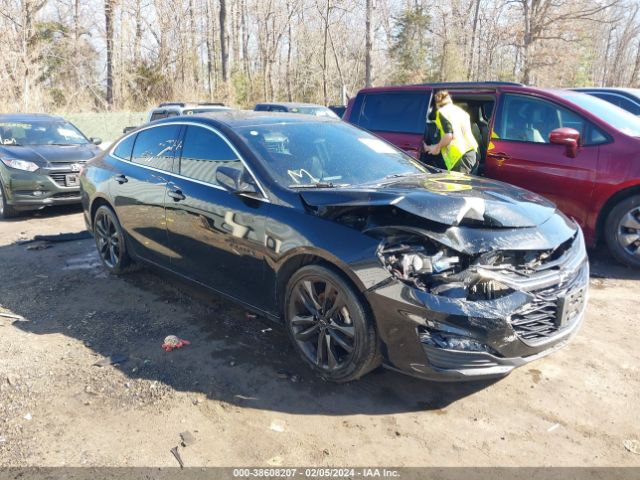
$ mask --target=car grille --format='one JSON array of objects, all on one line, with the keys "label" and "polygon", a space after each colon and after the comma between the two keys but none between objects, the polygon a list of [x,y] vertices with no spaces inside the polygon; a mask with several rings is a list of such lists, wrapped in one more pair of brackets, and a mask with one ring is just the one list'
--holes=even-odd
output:
[{"label": "car grille", "polygon": [[66,186],[65,179],[65,173],[52,173],[48,175],[54,180],[54,182],[61,186]]},{"label": "car grille", "polygon": [[519,338],[528,343],[540,343],[556,335],[559,331],[572,325],[582,311],[586,298],[585,278],[587,269],[582,268],[570,286],[561,289],[551,288],[535,292],[531,292],[534,297],[533,301],[527,304],[517,312],[511,315],[510,322],[515,332]]},{"label": "car grille", "polygon": [[80,193],[76,191],[77,192],[67,192],[57,193],[53,195],[53,198],[76,198],[80,197]]}]

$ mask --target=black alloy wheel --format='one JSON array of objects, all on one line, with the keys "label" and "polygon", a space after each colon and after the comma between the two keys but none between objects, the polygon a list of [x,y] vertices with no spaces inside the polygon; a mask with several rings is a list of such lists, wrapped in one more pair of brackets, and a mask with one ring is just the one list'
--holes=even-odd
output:
[{"label": "black alloy wheel", "polygon": [[640,195],[634,195],[622,201],[612,209],[606,220],[604,235],[611,253],[618,261],[632,267],[640,267]]},{"label": "black alloy wheel", "polygon": [[332,270],[318,265],[310,265],[296,272],[289,282],[286,298],[286,318],[289,334],[297,350],[307,364],[326,379],[341,382],[357,379],[379,365],[378,341],[373,322],[368,317],[367,310],[350,285]]},{"label": "black alloy wheel", "polygon": [[123,231],[114,212],[108,206],[102,206],[98,208],[94,217],[94,235],[98,253],[103,264],[110,272],[117,274],[126,273],[132,269],[134,265],[127,253]]}]

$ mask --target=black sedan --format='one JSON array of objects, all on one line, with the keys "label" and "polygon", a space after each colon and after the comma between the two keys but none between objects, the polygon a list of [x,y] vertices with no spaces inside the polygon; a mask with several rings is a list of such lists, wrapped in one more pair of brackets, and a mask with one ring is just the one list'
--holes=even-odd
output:
[{"label": "black sedan", "polygon": [[89,139],[74,126],[60,117],[41,114],[0,114],[0,218],[9,218],[18,215],[20,211],[40,209],[46,206],[80,202],[79,181],[79,171],[86,161],[102,151],[96,146],[102,140],[95,138]]},{"label": "black sedan", "polygon": [[87,225],[94,234],[100,257],[108,270],[119,275],[142,263],[165,269],[206,286],[264,316],[284,322],[293,344],[304,361],[326,379],[346,382],[360,377],[380,365],[428,379],[454,380],[501,376],[564,345],[580,324],[584,314],[589,269],[581,230],[550,203],[530,192],[494,181],[428,169],[388,143],[341,121],[291,114],[232,112],[158,121],[122,137],[111,149],[88,163],[81,176],[82,199]]}]

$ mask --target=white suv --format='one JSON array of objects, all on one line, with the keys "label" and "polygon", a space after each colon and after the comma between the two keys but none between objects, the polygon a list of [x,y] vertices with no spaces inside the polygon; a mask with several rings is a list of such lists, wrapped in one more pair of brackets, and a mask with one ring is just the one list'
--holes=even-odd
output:
[{"label": "white suv", "polygon": [[146,121],[146,123],[168,117],[184,115],[191,115],[209,112],[226,111],[231,110],[231,108],[226,106],[222,103],[193,103],[171,102],[161,103],[158,107],[151,110],[148,115]]}]

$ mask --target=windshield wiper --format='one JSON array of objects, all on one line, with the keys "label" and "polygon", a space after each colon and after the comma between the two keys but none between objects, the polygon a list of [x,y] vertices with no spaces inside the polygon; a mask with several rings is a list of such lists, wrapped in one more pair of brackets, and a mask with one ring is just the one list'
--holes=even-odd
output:
[{"label": "windshield wiper", "polygon": [[89,143],[48,143],[46,144],[40,144],[38,145],[53,146],[75,146],[86,145]]},{"label": "windshield wiper", "polygon": [[405,177],[420,176],[425,175],[428,173],[426,172],[408,172],[404,173],[401,173],[391,174],[384,177],[383,180],[385,179],[400,178]]},{"label": "windshield wiper", "polygon": [[303,184],[294,184],[287,186],[290,188],[332,188],[348,186],[348,184],[335,184],[331,182],[315,182],[317,183]]}]

